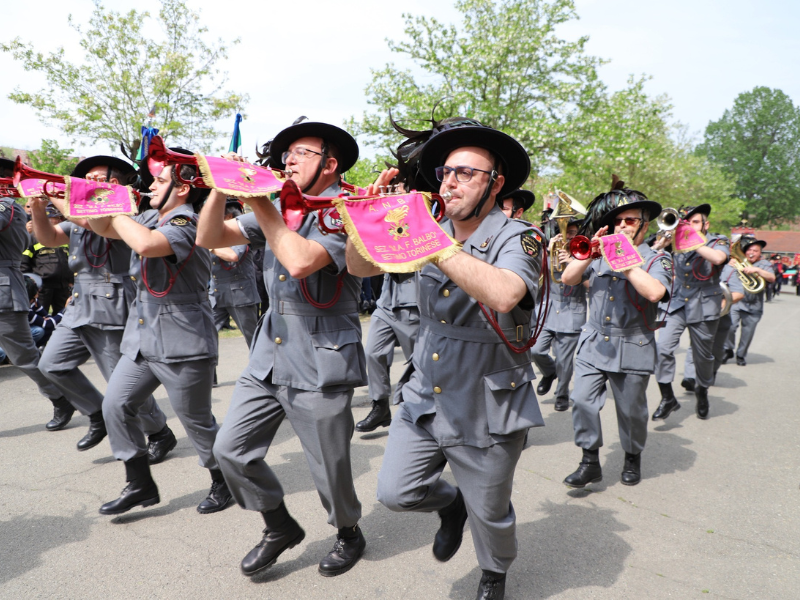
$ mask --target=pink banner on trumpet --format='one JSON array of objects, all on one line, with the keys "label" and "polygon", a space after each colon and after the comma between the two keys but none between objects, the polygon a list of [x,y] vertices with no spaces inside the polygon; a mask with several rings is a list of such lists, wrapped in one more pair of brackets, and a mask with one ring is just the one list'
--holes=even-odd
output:
[{"label": "pink banner on trumpet", "polygon": [[125,186],[70,177],[66,177],[67,187],[65,196],[64,209],[65,217],[72,218],[97,218],[118,215],[134,215],[137,211],[136,198],[131,188]]},{"label": "pink banner on trumpet", "polygon": [[283,172],[225,158],[205,156],[195,154],[204,183],[209,187],[231,196],[245,198],[267,196],[280,190],[287,179]]},{"label": "pink banner on trumpet", "polygon": [[673,237],[673,242],[675,253],[683,253],[695,250],[701,246],[705,245],[706,241],[705,237],[694,229],[688,222],[681,221],[676,228]]},{"label": "pink banner on trumpet", "polygon": [[[17,188],[21,196],[26,198],[44,196],[44,186],[47,180],[41,179],[22,179],[18,184]],[[54,182],[48,190],[52,193],[64,192],[65,188],[64,184]]]},{"label": "pink banner on trumpet", "polygon": [[629,238],[625,234],[615,234],[607,235],[600,238],[600,247],[602,255],[612,270],[616,272],[623,271],[642,265],[644,261],[638,251]]},{"label": "pink banner on trumpet", "polygon": [[412,192],[406,194],[381,196],[365,199],[341,197],[333,200],[352,242],[363,258],[386,272],[405,273],[417,271],[429,262],[447,258],[460,251],[461,245],[448,235],[435,220],[431,213],[431,197],[428,193]]}]

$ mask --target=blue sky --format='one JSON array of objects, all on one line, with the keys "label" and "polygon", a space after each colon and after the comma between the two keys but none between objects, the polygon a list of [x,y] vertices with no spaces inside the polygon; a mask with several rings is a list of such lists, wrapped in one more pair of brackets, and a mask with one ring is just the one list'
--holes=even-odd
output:
[{"label": "blue sky", "polygon": [[[709,121],[719,118],[738,93],[760,85],[783,89],[796,103],[800,102],[800,81],[797,76],[800,59],[800,2],[781,1],[709,0],[636,1],[630,0],[576,0],[580,20],[565,25],[561,33],[569,39],[589,34],[588,53],[611,60],[601,71],[601,77],[612,90],[622,88],[630,75],[650,74],[649,93],[670,95],[674,106],[674,116],[699,136]],[[242,43],[232,48],[225,68],[230,74],[229,88],[251,95],[242,129],[246,154],[251,154],[257,140],[263,142],[300,115],[337,124],[367,108],[363,90],[370,79],[370,71],[400,58],[389,52],[385,39],[402,37],[402,12],[436,16],[444,22],[455,22],[458,16],[450,0],[407,0],[403,3],[308,0],[286,5],[273,2],[216,3],[194,0],[190,6],[200,9],[213,37],[242,37]],[[53,138],[83,154],[109,152],[105,144],[72,143],[54,127],[42,126],[31,109],[15,105],[5,98],[16,85],[28,90],[40,88],[44,78],[26,71],[3,54],[3,76],[0,83],[0,144],[26,148],[37,148],[42,138]],[[47,50],[63,45],[68,55],[78,57],[77,35],[65,25],[68,13],[85,22],[93,7],[90,0],[63,2],[38,0],[35,12],[22,2],[4,7],[4,31],[35,42],[38,49]],[[133,2],[118,0],[106,3],[118,10],[147,9],[156,14],[159,4],[153,0]]]}]

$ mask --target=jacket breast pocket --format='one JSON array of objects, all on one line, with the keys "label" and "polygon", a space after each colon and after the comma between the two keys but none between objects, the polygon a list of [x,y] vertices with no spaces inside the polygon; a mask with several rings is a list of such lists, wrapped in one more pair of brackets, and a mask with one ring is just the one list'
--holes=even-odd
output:
[{"label": "jacket breast pocket", "polygon": [[532,427],[543,426],[543,421],[534,390],[531,383],[534,378],[534,372],[530,362],[510,368],[484,375],[486,411],[489,434],[504,435]]},{"label": "jacket breast pocket", "polygon": [[656,358],[656,349],[653,339],[641,334],[627,336],[622,339],[622,343],[620,359],[620,367],[625,372],[653,373],[655,368]]},{"label": "jacket breast pocket", "polygon": [[91,301],[90,314],[91,322],[95,324],[124,326],[127,313],[127,308],[123,289],[111,285],[93,288],[90,293]]},{"label": "jacket breast pocket", "polygon": [[13,309],[13,298],[11,284],[11,278],[6,275],[0,275],[0,310],[6,310]]},{"label": "jacket breast pocket", "polygon": [[317,372],[317,384],[319,388],[337,385],[363,385],[365,370],[365,357],[360,337],[354,329],[345,329],[336,331],[311,333]]},{"label": "jacket breast pocket", "polygon": [[166,305],[160,313],[157,322],[164,359],[206,357],[209,353],[209,346],[205,334],[211,323],[204,323],[205,316],[202,310],[196,306],[188,305]]},{"label": "jacket breast pocket", "polygon": [[718,318],[721,311],[722,295],[720,287],[716,285],[716,288],[710,288],[702,291],[701,301],[702,305],[703,317],[711,319]]}]

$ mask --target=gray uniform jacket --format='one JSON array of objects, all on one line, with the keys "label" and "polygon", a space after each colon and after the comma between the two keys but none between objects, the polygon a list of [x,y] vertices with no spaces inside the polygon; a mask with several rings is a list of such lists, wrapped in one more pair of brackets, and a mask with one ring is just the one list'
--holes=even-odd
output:
[{"label": "gray uniform jacket", "polygon": [[[130,275],[137,284],[136,297],[129,313],[121,346],[122,354],[135,362],[139,352],[147,361],[169,363],[217,357],[217,337],[208,296],[208,283],[211,273],[210,251],[196,245],[196,217],[190,205],[182,205],[160,219],[157,210],[149,210],[135,217],[135,221],[152,230],[158,229],[168,240],[174,254],[163,258],[142,258],[132,253]],[[147,288],[160,295],[171,286],[169,279],[174,277],[174,286],[162,297],[154,296]]]},{"label": "gray uniform jacket", "polygon": [[13,198],[0,198],[0,312],[28,312],[30,306],[26,286],[20,268],[23,253],[30,244],[31,239],[26,230],[27,215],[21,205],[15,202]]},{"label": "gray uniform jacket", "polygon": [[210,292],[211,307],[235,307],[246,306],[261,303],[256,284],[253,256],[248,245],[239,245],[231,248],[240,259],[236,262],[227,262],[212,254],[212,286]]},{"label": "gray uniform jacket", "polygon": [[418,278],[417,274],[405,275],[397,275],[393,276],[385,273],[382,291],[377,303],[377,307],[382,309],[391,314],[395,308],[417,308],[418,286]]},{"label": "gray uniform jacket", "polygon": [[561,283],[553,282],[551,278],[550,285],[548,308],[545,324],[545,329],[558,333],[580,333],[587,318],[587,290],[583,285],[571,286]]},{"label": "gray uniform jacket", "polygon": [[[515,353],[508,349],[484,316],[477,301],[462,290],[434,265],[428,264],[420,273],[419,305],[421,321],[411,365],[397,386],[395,399],[404,401],[404,407],[415,423],[426,415],[436,414],[430,433],[442,447],[464,445],[485,448],[512,438],[529,428],[544,425],[531,382],[534,378],[529,352]],[[536,232],[529,223],[508,219],[496,206],[464,244],[463,251],[496,267],[513,271],[525,282],[529,295],[508,314],[498,314],[497,319],[507,338],[518,347],[524,345],[530,337],[531,308],[538,293],[538,280],[541,269],[541,242],[530,236]],[[452,223],[448,222],[442,227],[452,235]]]},{"label": "gray uniform jacket", "polygon": [[[254,214],[250,213],[237,218],[240,230],[254,249],[264,248],[264,278],[271,304],[263,318],[251,348],[249,370],[256,379],[264,380],[272,373],[271,383],[308,391],[341,392],[366,384],[366,362],[361,339],[361,324],[357,315],[362,280],[347,273],[345,256],[346,238],[345,234],[323,234],[317,227],[319,213],[313,212],[306,217],[297,233],[322,245],[331,257],[333,263],[302,280],[294,279],[271,251]],[[303,292],[304,282],[311,300],[324,305],[332,301],[340,285],[341,294],[337,302],[328,308],[314,307]],[[335,196],[342,192],[336,183],[324,191],[322,196]]]},{"label": "gray uniform jacket", "polygon": [[[763,311],[765,292],[763,291],[757,294],[753,294],[743,290],[744,292],[744,298],[733,307],[738,311],[753,314],[762,315]],[[753,266],[768,271],[772,271],[772,264],[767,260],[763,260],[763,259],[756,262]]]},{"label": "gray uniform jacket", "polygon": [[133,299],[133,286],[129,278],[131,259],[131,250],[123,241],[104,238],[72,223],[64,222],[58,226],[69,238],[69,266],[74,275],[74,283],[72,301],[65,312],[61,325],[72,329],[87,325],[104,330],[120,330],[124,329],[128,312],[128,305]]},{"label": "gray uniform jacket", "polygon": [[[669,307],[669,315],[682,308],[685,308],[685,318],[687,323],[694,323],[717,320],[720,315],[722,299],[722,294],[719,284],[722,267],[714,265],[694,251],[686,253],[673,255],[674,273],[674,290]],[[730,255],[729,245],[727,237],[710,234],[707,238],[706,246],[726,253],[726,262]]]},{"label": "gray uniform jacket", "polygon": [[[728,264],[725,264],[720,276],[721,282],[726,283],[729,289],[732,293],[736,292],[737,293],[746,294],[744,288],[736,270]],[[734,305],[735,307],[742,303],[745,300],[743,298],[740,302]]]},{"label": "gray uniform jacket", "polygon": [[[651,303],[639,295],[623,273],[614,272],[603,258],[597,258],[583,274],[583,281],[590,281],[590,316],[582,332],[577,349],[577,356],[602,371],[619,373],[652,374],[655,368],[657,352],[654,330],[663,322],[658,321],[658,304]],[[667,297],[671,291],[672,269],[669,255],[655,252],[646,244],[642,244],[637,248],[645,263],[642,268],[667,288]],[[634,300],[644,313],[634,304]]]}]

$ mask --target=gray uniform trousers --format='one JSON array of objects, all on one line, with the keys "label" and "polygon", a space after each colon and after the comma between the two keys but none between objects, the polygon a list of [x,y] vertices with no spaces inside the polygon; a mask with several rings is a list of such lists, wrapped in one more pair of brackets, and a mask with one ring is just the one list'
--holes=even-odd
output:
[{"label": "gray uniform trousers", "polygon": [[619,431],[620,443],[625,452],[637,454],[643,450],[647,436],[647,425],[649,416],[646,397],[646,389],[650,375],[611,372],[603,371],[576,356],[575,382],[572,396],[573,404],[573,423],[576,445],[587,450],[599,449],[603,444],[600,414],[606,400],[606,380],[610,383],[614,397]]},{"label": "gray uniform trousers", "polygon": [[253,377],[247,369],[237,382],[229,409],[214,445],[214,452],[233,497],[242,508],[263,512],[277,508],[285,496],[281,484],[264,459],[283,419],[288,418],[301,443],[322,504],[328,514],[328,523],[337,528],[353,527],[361,518],[361,506],[354,487],[350,457],[350,444],[354,429],[354,422],[350,407],[354,390],[330,393],[315,391],[306,391],[286,386],[279,386]]},{"label": "gray uniform trousers", "polygon": [[448,463],[464,498],[478,562],[482,569],[506,573],[517,554],[515,527],[516,516],[511,500],[514,471],[522,451],[524,442],[524,430],[518,437],[484,448],[463,445],[442,447],[422,424],[432,421],[437,416],[424,416],[415,425],[402,403],[390,427],[387,445],[378,479],[377,498],[382,504],[394,511],[434,512],[447,506],[456,498],[456,488],[439,478]]},{"label": "gray uniform trousers", "polygon": [[219,428],[211,411],[211,392],[215,357],[172,363],[148,361],[138,354],[136,361],[122,355],[109,381],[103,404],[103,413],[113,454],[119,460],[127,461],[145,455],[148,449],[140,416],[142,408],[160,384],[165,387],[171,404],[199,456],[200,465],[209,469],[218,469],[217,464],[212,452],[214,441]]},{"label": "gray uniform trousers", "polygon": [[713,384],[714,366],[713,344],[718,325],[719,319],[694,323],[686,323],[685,310],[682,308],[668,315],[665,326],[660,330],[657,344],[658,354],[656,365],[656,380],[660,383],[670,383],[674,380],[676,367],[675,352],[678,348],[683,331],[688,327],[695,361],[696,380],[699,385],[707,388]]},{"label": "gray uniform trousers", "polygon": [[[103,395],[78,368],[92,357],[107,383],[121,357],[120,346],[124,330],[103,330],[89,326],[72,328],[59,325],[51,337],[39,361],[39,368],[46,377],[64,393],[71,392],[76,398],[70,402],[83,414],[90,415],[102,410]],[[144,432],[148,435],[161,431],[166,424],[166,417],[150,394],[142,406],[139,414]]]},{"label": "gray uniform trousers", "polygon": [[735,339],[737,330],[741,321],[741,333],[738,346],[735,351],[736,357],[742,359],[746,358],[747,353],[755,333],[756,327],[763,315],[759,313],[752,313],[744,311],[739,311],[735,305],[730,312],[731,322],[731,326],[725,347],[733,350],[735,346]]},{"label": "gray uniform trousers", "polygon": [[[532,359],[541,372],[543,376],[549,377],[555,373],[557,377],[556,397],[569,397],[569,384],[572,378],[574,369],[574,353],[580,338],[580,331],[575,333],[559,333],[544,328],[531,351]],[[550,347],[555,355],[555,360],[549,355]]]},{"label": "gray uniform trousers", "polygon": [[212,309],[214,323],[217,333],[227,323],[229,315],[233,319],[239,329],[242,333],[246,340],[248,347],[251,347],[253,338],[258,324],[258,304],[253,304],[242,306],[231,306],[223,307],[216,304]]},{"label": "gray uniform trousers", "polygon": [[[40,358],[39,352],[34,343],[28,319],[28,312],[0,312],[0,346],[6,353],[10,363],[18,368],[36,383],[41,394],[52,400],[60,399],[64,394],[40,372],[38,365]],[[70,393],[66,396],[71,403],[75,398],[75,394]]]},{"label": "gray uniform trousers", "polygon": [[414,308],[395,308],[392,314],[379,306],[372,315],[365,352],[366,356],[369,391],[370,398],[374,400],[388,399],[391,394],[390,371],[390,359],[393,355],[395,344],[399,343],[407,361],[411,358],[420,323],[418,310]]},{"label": "gray uniform trousers", "polygon": [[[731,327],[731,320],[730,315],[726,315],[720,318],[713,345],[714,365],[713,374],[714,372],[714,379],[721,365],[724,354],[724,349]],[[691,347],[686,355],[684,374],[684,378],[696,378],[696,372],[694,364],[693,350]]]}]

